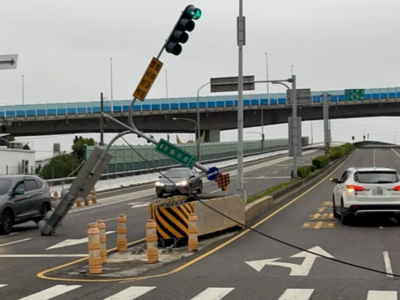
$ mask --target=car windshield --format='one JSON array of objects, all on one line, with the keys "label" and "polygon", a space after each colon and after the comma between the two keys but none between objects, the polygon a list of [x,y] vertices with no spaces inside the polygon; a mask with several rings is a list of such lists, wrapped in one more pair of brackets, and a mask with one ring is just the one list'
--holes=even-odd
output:
[{"label": "car windshield", "polygon": [[0,195],[5,195],[8,191],[11,184],[11,179],[0,178]]},{"label": "car windshield", "polygon": [[167,177],[172,178],[187,178],[189,175],[189,170],[181,169],[171,169],[167,171],[166,171],[164,175]]},{"label": "car windshield", "polygon": [[360,172],[356,172],[354,175],[354,179],[357,183],[376,184],[395,183],[400,181],[399,175],[394,171],[364,171]]}]

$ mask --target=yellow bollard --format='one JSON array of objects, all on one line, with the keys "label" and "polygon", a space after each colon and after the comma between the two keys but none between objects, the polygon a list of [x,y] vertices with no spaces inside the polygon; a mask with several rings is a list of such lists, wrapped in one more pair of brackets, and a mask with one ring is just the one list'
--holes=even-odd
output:
[{"label": "yellow bollard", "polygon": [[101,256],[102,262],[103,264],[107,263],[107,258],[106,241],[106,237],[105,230],[106,232],[106,227],[105,223],[102,220],[98,220],[96,225],[99,230],[100,237],[101,251]]},{"label": "yellow bollard", "polygon": [[55,190],[53,197],[54,198],[51,200],[56,201],[60,198],[59,197],[58,192],[56,191]]},{"label": "yellow bollard", "polygon": [[117,220],[118,224],[117,225],[117,251],[120,252],[126,252],[127,250],[127,228],[126,226],[127,218],[125,214],[120,214]]},{"label": "yellow bollard", "polygon": [[84,199],[85,206],[89,206],[89,201],[87,197]]},{"label": "yellow bollard", "polygon": [[91,191],[91,196],[92,204],[96,204],[97,202],[96,194],[96,190],[94,186]]},{"label": "yellow bollard", "polygon": [[76,201],[76,203],[77,207],[81,207],[81,199],[79,196]]},{"label": "yellow bollard", "polygon": [[147,263],[149,264],[153,264],[158,262],[158,248],[157,244],[158,240],[156,229],[156,224],[154,220],[155,219],[149,219],[147,223],[146,224],[146,232],[147,252]]},{"label": "yellow bollard", "polygon": [[188,229],[188,251],[191,252],[197,252],[198,250],[198,236],[197,217],[195,213],[191,213],[188,220],[189,224]]},{"label": "yellow bollard", "polygon": [[89,261],[89,273],[92,274],[101,274],[102,272],[101,246],[100,243],[100,232],[96,225],[97,224],[90,224],[90,227],[88,231],[88,239]]}]

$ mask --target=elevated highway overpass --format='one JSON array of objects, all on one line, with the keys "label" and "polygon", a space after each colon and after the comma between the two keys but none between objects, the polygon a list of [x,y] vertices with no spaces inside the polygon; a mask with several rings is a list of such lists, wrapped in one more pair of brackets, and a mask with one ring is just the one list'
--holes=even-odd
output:
[{"label": "elevated highway overpass", "polygon": [[[99,132],[100,102],[78,102],[76,103],[68,103],[4,106],[0,107],[0,133],[9,133],[15,136],[27,136],[61,134],[71,134],[79,132]],[[151,99],[134,106],[135,125],[144,132],[159,133],[188,133],[193,132],[193,124],[184,120],[173,120],[173,118],[185,118],[196,120],[197,104],[197,97],[187,98]],[[385,116],[400,116],[400,88],[386,88],[366,90],[363,100],[351,101],[347,100],[344,91],[331,91],[330,106],[330,119]],[[198,105],[201,117],[201,130],[206,132],[206,141],[219,141],[219,134],[221,130],[228,130],[237,128],[237,95],[228,96],[201,97]],[[286,94],[272,94],[269,102],[266,94],[250,94],[245,96],[244,103],[244,127],[253,127],[261,125],[261,113],[263,113],[264,125],[287,123],[287,119],[292,114],[291,105],[286,98]],[[298,116],[304,120],[317,120],[323,118],[321,92],[312,92],[310,99],[299,101],[298,105],[299,109]],[[120,121],[127,122],[130,100],[113,101],[112,107],[110,101],[106,102],[104,111],[111,114]],[[104,132],[114,132],[113,128],[106,122]],[[117,129],[122,129],[116,124]]]}]

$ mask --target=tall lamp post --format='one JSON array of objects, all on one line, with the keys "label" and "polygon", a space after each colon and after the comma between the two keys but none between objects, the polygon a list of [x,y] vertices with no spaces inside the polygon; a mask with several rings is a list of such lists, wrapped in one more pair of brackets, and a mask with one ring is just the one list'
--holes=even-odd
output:
[{"label": "tall lamp post", "polygon": [[250,132],[247,133],[252,133],[257,134],[261,136],[261,144],[262,142],[261,146],[262,145],[261,149],[262,147],[262,153],[264,150],[264,137],[263,133],[258,132],[254,131]]},{"label": "tall lamp post", "polygon": [[[196,127],[195,128],[195,134],[196,136],[196,131],[198,128],[199,127],[197,122],[194,120],[187,118],[173,118],[174,122],[176,120],[180,120],[189,121],[194,123]],[[197,156],[199,162],[201,160],[200,153],[200,139],[197,139]]]},{"label": "tall lamp post", "polygon": [[363,139],[365,142],[365,129],[367,125],[368,127],[369,123],[368,123],[364,125],[363,128]]},{"label": "tall lamp post", "polygon": [[[270,100],[269,83],[269,71],[268,58],[268,54],[269,53],[265,52],[266,58],[266,72],[267,84],[267,88],[268,104],[270,104]],[[263,111],[263,107],[261,104],[261,122],[262,146],[262,151],[264,151],[264,140],[265,142],[264,127]]]},{"label": "tall lamp post", "polygon": [[394,135],[395,146],[396,144],[397,146],[396,140],[396,136],[398,132],[399,134],[400,131],[396,131]]},{"label": "tall lamp post", "polygon": [[[198,88],[197,93],[197,108],[196,106],[197,113],[197,138],[200,144],[201,136],[200,121],[200,117],[199,102],[200,92],[204,87],[208,86],[211,82],[209,82],[205,84]],[[198,158],[200,161],[200,156]]]}]

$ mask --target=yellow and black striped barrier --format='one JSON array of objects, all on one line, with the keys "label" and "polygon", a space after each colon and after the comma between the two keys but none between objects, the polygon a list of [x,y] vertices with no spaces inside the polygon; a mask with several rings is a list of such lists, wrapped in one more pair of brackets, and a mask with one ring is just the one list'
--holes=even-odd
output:
[{"label": "yellow and black striped barrier", "polygon": [[159,200],[154,201],[149,204],[149,218],[155,220],[156,224],[157,234],[159,238],[164,240],[188,237],[189,219],[190,214],[194,212],[194,202],[185,203],[186,197],[180,199],[175,198]]},{"label": "yellow and black striped barrier", "polygon": [[328,155],[330,152],[330,145],[328,142],[325,146],[325,155]]}]

